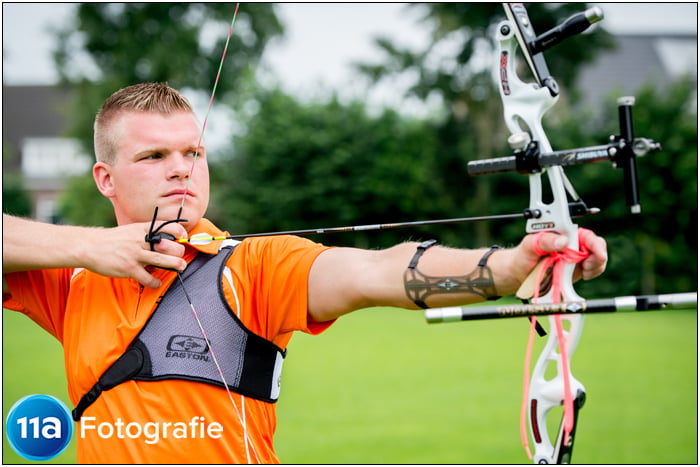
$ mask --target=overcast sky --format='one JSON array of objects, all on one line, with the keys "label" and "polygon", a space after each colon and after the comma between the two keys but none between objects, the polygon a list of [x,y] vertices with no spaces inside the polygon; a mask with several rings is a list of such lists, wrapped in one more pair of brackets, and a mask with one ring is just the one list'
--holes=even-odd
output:
[{"label": "overcast sky", "polygon": [[[340,88],[347,86],[348,64],[353,61],[372,59],[377,53],[372,44],[373,37],[383,33],[404,44],[418,44],[427,36],[417,24],[415,11],[397,3],[383,4],[369,3],[351,4],[329,3],[314,3],[296,4],[279,4],[279,14],[287,29],[286,40],[273,45],[266,53],[266,60],[283,79],[285,87],[291,91],[309,90],[321,86]],[[62,24],[70,17],[75,4],[59,3],[3,3],[3,83],[8,84],[52,84],[56,78],[50,54],[54,43],[49,30]],[[618,3],[614,4],[600,4],[605,12],[605,27],[615,33],[670,32],[697,33],[697,3]]]}]

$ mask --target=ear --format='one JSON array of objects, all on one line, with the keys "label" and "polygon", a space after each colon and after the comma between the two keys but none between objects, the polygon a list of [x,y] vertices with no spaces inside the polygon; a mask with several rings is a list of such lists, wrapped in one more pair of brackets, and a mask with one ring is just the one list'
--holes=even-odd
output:
[{"label": "ear", "polygon": [[112,198],[116,195],[111,172],[112,166],[103,162],[96,162],[93,167],[93,177],[98,189],[102,195],[108,198]]}]

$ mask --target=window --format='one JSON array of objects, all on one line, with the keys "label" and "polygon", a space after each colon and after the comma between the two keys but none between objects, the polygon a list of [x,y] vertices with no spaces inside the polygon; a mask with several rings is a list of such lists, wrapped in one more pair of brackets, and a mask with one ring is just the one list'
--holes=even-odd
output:
[{"label": "window", "polygon": [[80,143],[77,139],[46,137],[31,137],[22,141],[22,174],[28,178],[52,178],[76,175],[82,174],[91,167],[91,158],[84,153]]}]

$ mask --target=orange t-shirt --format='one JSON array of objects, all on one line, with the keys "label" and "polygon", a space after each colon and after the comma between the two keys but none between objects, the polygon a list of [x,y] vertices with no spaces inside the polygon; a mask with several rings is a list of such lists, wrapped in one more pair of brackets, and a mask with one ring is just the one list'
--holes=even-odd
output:
[{"label": "orange t-shirt", "polygon": [[[163,381],[147,382],[130,380],[104,392],[85,412],[76,427],[78,462],[85,463],[278,463],[272,440],[276,427],[275,405],[232,393],[232,401],[224,389],[210,384],[173,379]],[[153,274],[164,283],[159,289],[145,288],[132,279],[109,278],[81,269],[54,269],[5,274],[12,297],[4,297],[4,306],[24,313],[57,338],[63,345],[69,395],[74,406],[112,363],[118,359],[137,335],[176,276],[174,272],[154,268]],[[308,275],[314,259],[328,247],[298,237],[280,236],[247,239],[237,246],[227,262],[240,305],[239,318],[248,329],[285,349],[295,330],[318,334],[332,323],[314,323],[307,315]],[[215,235],[226,235],[204,218],[190,234],[205,232]],[[228,279],[223,279],[225,295],[234,312],[237,307]],[[196,248],[207,253],[217,253],[221,241]],[[196,249],[188,246],[185,258],[189,263],[196,255]]]}]

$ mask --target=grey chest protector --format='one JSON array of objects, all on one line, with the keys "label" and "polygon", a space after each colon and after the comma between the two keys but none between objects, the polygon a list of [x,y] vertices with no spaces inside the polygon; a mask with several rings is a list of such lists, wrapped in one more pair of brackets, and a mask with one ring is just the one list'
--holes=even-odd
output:
[{"label": "grey chest protector", "polygon": [[[72,413],[75,421],[79,421],[83,413],[102,393],[128,380],[155,381],[178,379],[202,382],[225,387],[210,351],[210,343],[214,350],[229,389],[245,396],[268,402],[276,402],[279,397],[281,369],[286,352],[271,342],[251,332],[242,324],[225,299],[221,281],[226,262],[236,246],[226,246],[216,255],[201,253],[191,262],[182,274],[183,285],[176,280],[169,288],[146,324],[121,357],[105,371],[96,384],[81,399]],[[185,296],[185,286],[209,340],[205,340]]]}]

